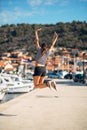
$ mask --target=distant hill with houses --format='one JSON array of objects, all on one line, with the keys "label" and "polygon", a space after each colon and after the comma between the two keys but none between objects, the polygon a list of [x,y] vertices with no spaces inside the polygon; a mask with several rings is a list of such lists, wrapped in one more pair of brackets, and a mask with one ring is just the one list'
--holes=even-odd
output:
[{"label": "distant hill with houses", "polygon": [[71,23],[67,22],[67,23],[60,22],[55,24],[25,24],[25,23],[14,25],[15,24],[7,25],[0,26],[0,54],[2,54],[4,52],[11,52],[18,49],[23,49],[29,52],[29,53],[33,58],[36,52],[35,47],[35,29],[40,28],[41,26],[42,30],[39,34],[40,42],[40,43],[45,42],[50,46],[53,38],[53,33],[56,31],[58,33],[59,37],[59,39],[56,44],[55,47],[62,47],[71,48],[76,48],[82,50],[87,50],[87,24],[84,20],[84,22],[78,21],[72,21]]}]

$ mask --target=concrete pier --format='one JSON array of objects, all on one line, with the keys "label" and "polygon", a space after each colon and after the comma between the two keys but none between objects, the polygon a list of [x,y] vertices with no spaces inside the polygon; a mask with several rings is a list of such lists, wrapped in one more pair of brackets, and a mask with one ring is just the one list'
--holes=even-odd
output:
[{"label": "concrete pier", "polygon": [[77,83],[73,83],[72,81],[66,80],[57,80],[57,91],[48,88],[38,89],[32,91],[28,93],[22,95],[6,103],[0,104],[0,130],[87,130],[87,87],[86,85],[82,85]]}]

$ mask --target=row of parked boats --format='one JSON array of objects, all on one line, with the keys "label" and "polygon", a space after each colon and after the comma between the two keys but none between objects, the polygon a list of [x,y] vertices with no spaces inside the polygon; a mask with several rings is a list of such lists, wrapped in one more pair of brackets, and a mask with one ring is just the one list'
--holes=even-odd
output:
[{"label": "row of parked boats", "polygon": [[1,73],[0,76],[0,100],[2,100],[5,94],[8,93],[24,93],[32,91],[34,88],[34,84],[32,79],[28,79],[18,76],[19,75],[9,74]]}]

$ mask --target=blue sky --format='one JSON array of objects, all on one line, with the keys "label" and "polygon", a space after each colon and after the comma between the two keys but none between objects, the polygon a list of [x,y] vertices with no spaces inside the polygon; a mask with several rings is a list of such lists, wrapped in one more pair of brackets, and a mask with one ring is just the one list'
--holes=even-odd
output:
[{"label": "blue sky", "polygon": [[27,23],[34,24],[55,24],[59,22],[72,22],[73,20],[80,21],[86,21],[87,23],[87,0],[0,0],[0,25],[9,24]]}]

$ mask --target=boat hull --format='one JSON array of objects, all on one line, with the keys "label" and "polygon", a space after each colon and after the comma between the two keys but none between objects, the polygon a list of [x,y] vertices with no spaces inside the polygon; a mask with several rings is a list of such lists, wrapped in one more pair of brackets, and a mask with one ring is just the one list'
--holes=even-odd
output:
[{"label": "boat hull", "polygon": [[28,85],[24,84],[26,85],[14,86],[12,86],[8,87],[8,93],[25,93],[29,92],[33,90],[33,84]]},{"label": "boat hull", "polygon": [[2,89],[0,89],[0,101],[2,101],[6,92],[7,91],[5,91]]}]

